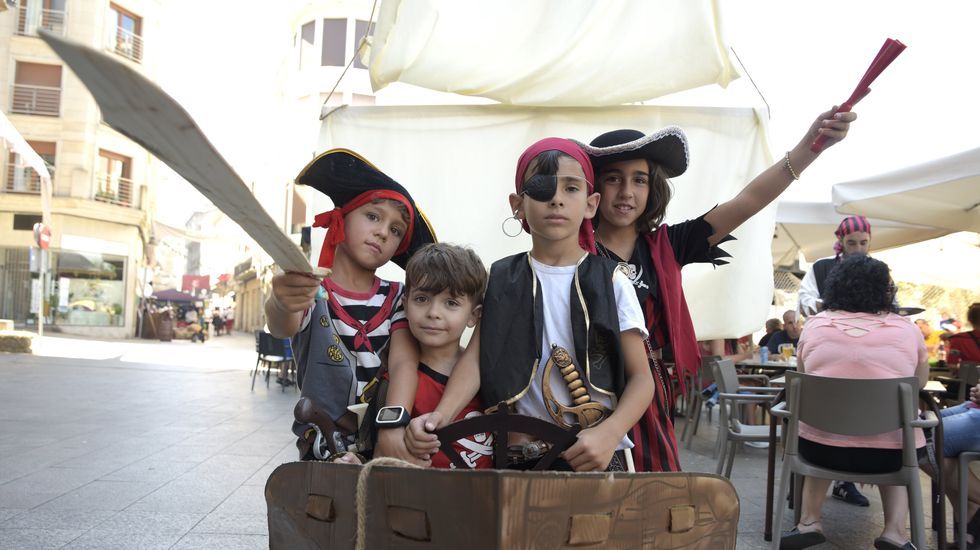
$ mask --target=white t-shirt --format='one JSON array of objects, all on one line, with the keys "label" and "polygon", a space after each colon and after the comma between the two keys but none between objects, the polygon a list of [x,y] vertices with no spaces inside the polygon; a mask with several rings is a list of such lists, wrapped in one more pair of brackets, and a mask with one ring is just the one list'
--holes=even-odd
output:
[{"label": "white t-shirt", "polygon": [[[543,303],[543,335],[541,359],[533,381],[524,397],[517,401],[516,407],[519,414],[536,417],[554,423],[545,406],[542,387],[544,366],[551,352],[552,344],[565,348],[578,364],[571,325],[570,292],[577,266],[550,266],[531,258],[531,265],[538,279]],[[616,271],[613,277],[613,284],[619,319],[620,331],[637,330],[646,338],[647,334],[641,308],[630,280],[622,272]],[[568,405],[572,402],[567,386],[559,370],[553,367],[550,374],[550,383],[554,397],[561,403]],[[590,394],[592,399],[614,410],[615,398],[593,390]],[[625,435],[616,450],[632,448],[632,443]],[[578,422],[573,415],[566,415],[566,420],[570,425]]]}]

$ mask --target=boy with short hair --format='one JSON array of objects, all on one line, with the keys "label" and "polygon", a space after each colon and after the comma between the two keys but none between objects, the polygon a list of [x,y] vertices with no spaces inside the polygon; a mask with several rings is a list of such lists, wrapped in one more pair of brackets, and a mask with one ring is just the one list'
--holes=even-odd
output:
[{"label": "boy with short hair", "polygon": [[[629,461],[627,431],[635,425],[654,397],[654,385],[643,343],[647,329],[632,285],[614,261],[588,253],[595,250],[590,220],[595,214],[600,196],[594,192],[591,164],[579,146],[569,140],[549,138],[529,146],[518,162],[515,192],[509,196],[514,217],[532,237],[532,251],[498,260],[491,268],[481,320],[468,347],[455,368],[437,410],[413,419],[406,434],[407,449],[418,457],[432,455],[439,447],[433,431],[448,424],[477,392],[488,406],[502,406],[567,427],[580,426],[576,441],[553,467],[578,471],[628,470]],[[513,441],[525,451],[541,442]],[[517,469],[533,468],[531,460],[512,464]]]},{"label": "boy with short hair", "polygon": [[[296,181],[313,187],[331,197],[336,209],[316,216],[314,226],[328,228],[318,265],[331,269],[331,275],[322,282],[308,274],[282,273],[272,279],[273,292],[264,306],[270,332],[277,337],[291,337],[301,394],[320,414],[318,423],[299,417],[293,424],[301,459],[324,459],[333,454],[356,450],[370,455],[370,441],[360,429],[362,423],[349,407],[360,402],[365,388],[379,374],[383,353],[392,350],[388,366],[390,382],[387,403],[411,408],[415,392],[416,346],[408,330],[401,304],[402,288],[398,282],[380,280],[374,271],[391,260],[404,267],[410,255],[421,246],[436,241],[431,228],[406,189],[352,151],[337,149],[321,154],[301,171]],[[387,430],[379,435],[375,453],[407,459],[413,458],[404,449],[402,430]]]},{"label": "boy with short hair", "polygon": [[[487,276],[486,269],[477,255],[470,249],[448,244],[430,244],[413,254],[406,268],[404,308],[409,327],[419,346],[418,387],[411,416],[415,417],[435,410],[444,392],[446,384],[463,350],[460,346],[460,338],[467,327],[474,327],[479,317]],[[457,451],[470,468],[489,468],[493,466],[493,434],[481,433],[461,439],[454,445]],[[483,407],[478,398],[473,398],[456,417],[456,421],[482,414]],[[440,452],[431,457],[432,466],[442,468],[454,467],[444,453]]]}]

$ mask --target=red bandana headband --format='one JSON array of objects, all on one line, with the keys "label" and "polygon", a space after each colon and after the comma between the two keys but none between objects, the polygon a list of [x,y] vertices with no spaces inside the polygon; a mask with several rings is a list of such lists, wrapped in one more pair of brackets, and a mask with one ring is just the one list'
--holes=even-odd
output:
[{"label": "red bandana headband", "polygon": [[371,190],[358,195],[341,207],[316,215],[312,227],[325,227],[327,231],[321,250],[318,262],[319,267],[332,268],[337,246],[345,240],[344,221],[344,216],[359,207],[378,199],[384,199],[393,200],[405,206],[408,212],[408,226],[400,244],[394,255],[399,255],[405,253],[409,247],[413,230],[414,216],[414,210],[408,199],[398,192],[387,190]]},{"label": "red bandana headband", "polygon": [[868,219],[864,216],[850,216],[842,220],[835,232],[835,236],[839,239],[834,244],[834,251],[839,255],[843,252],[843,246],[842,242],[847,235],[857,232],[864,232],[871,236],[871,227]]},{"label": "red bandana headband", "polygon": [[[515,178],[516,188],[516,193],[520,193],[527,169],[533,159],[543,152],[552,150],[561,152],[570,156],[580,164],[584,172],[587,181],[588,191],[590,195],[594,192],[594,174],[590,160],[580,146],[571,140],[551,137],[543,139],[533,144],[524,151],[519,159]],[[596,254],[593,226],[590,219],[583,219],[579,233],[579,244],[586,251],[592,254]],[[522,226],[525,232],[530,232],[527,222],[522,220]]]}]

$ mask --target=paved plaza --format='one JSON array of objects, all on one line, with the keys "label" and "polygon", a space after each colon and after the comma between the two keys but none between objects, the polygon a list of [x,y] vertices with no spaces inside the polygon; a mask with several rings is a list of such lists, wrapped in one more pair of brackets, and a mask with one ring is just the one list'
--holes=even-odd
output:
[{"label": "paved plaza", "polygon": [[[263,484],[276,465],[296,459],[289,427],[297,394],[260,379],[251,393],[249,373],[255,361],[253,336],[240,333],[211,339],[203,345],[180,341],[166,343],[134,340],[107,342],[48,336],[36,343],[36,355],[0,354],[0,549],[30,548],[113,549],[269,548]],[[768,548],[763,538],[766,450],[746,448],[738,454],[732,475],[741,503],[738,544],[739,549]],[[829,543],[816,548],[867,549],[883,524],[877,491],[867,487],[871,508],[858,508],[829,498],[823,512]],[[692,449],[681,453],[687,471],[715,471],[711,455],[717,418],[700,429]]]}]

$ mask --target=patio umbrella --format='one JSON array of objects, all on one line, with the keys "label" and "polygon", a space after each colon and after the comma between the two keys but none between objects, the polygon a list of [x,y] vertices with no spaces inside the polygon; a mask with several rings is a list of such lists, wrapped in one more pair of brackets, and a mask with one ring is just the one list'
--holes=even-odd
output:
[{"label": "patio umbrella", "polygon": [[832,189],[833,201],[838,211],[946,229],[951,232],[960,231],[980,232],[980,152],[979,148],[887,173],[855,181],[835,184]]},{"label": "patio umbrella", "polygon": [[155,300],[176,303],[191,303],[197,300],[194,296],[181,292],[175,289],[166,289],[154,293],[152,296]]},{"label": "patio umbrella", "polygon": [[[842,214],[836,211],[832,203],[780,201],[777,208],[775,232],[772,243],[773,266],[792,266],[801,251],[808,262],[813,262],[820,258],[833,255],[834,232],[840,222],[848,214]],[[872,251],[878,251],[936,238],[950,233],[948,229],[908,224],[895,221],[872,218]]]}]

